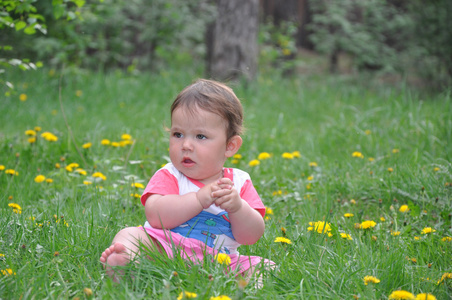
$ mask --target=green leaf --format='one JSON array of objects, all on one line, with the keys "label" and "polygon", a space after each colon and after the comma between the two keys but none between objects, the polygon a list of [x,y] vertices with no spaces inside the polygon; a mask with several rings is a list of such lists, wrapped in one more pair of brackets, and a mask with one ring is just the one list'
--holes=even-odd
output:
[{"label": "green leaf", "polygon": [[36,33],[36,28],[35,30],[34,25],[35,24],[31,25],[25,28],[24,31],[25,34],[32,35]]},{"label": "green leaf", "polygon": [[18,31],[26,27],[27,25],[27,23],[23,21],[19,21],[15,24],[15,28],[17,32]]},{"label": "green leaf", "polygon": [[414,206],[410,206],[410,215],[414,217],[416,217],[420,215],[421,210],[419,206],[413,205]]},{"label": "green leaf", "polygon": [[76,5],[76,6],[80,8],[81,7],[83,7],[86,1],[82,0],[73,0],[73,1]]}]

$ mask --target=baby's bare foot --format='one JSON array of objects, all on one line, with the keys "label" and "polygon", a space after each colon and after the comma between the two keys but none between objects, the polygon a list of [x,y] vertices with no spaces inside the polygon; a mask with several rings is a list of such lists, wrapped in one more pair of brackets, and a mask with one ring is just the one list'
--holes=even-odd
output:
[{"label": "baby's bare foot", "polygon": [[99,260],[104,264],[107,275],[111,277],[114,281],[119,282],[119,277],[121,277],[117,275],[122,275],[122,272],[118,271],[115,272],[112,267],[120,266],[124,266],[128,264],[130,260],[130,254],[122,243],[117,242],[112,245],[103,252]]}]

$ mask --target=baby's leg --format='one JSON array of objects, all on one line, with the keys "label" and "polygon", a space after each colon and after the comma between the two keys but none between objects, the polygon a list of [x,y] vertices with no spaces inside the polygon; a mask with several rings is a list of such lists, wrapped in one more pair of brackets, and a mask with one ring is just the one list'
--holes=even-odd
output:
[{"label": "baby's leg", "polygon": [[106,273],[116,281],[119,280],[112,267],[119,266],[125,266],[138,254],[140,243],[141,243],[153,250],[156,246],[156,242],[144,231],[138,227],[129,227],[123,229],[117,233],[112,242],[112,245],[105,250],[100,257],[100,261],[105,265]]}]

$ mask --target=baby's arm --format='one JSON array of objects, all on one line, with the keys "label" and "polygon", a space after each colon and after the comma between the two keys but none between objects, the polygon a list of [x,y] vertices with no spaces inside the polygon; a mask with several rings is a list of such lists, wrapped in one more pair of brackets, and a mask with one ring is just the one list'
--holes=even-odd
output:
[{"label": "baby's arm", "polygon": [[215,204],[228,212],[229,220],[230,218],[232,232],[237,242],[241,244],[248,245],[256,243],[260,239],[264,232],[265,228],[265,223],[260,213],[249,205],[245,200],[241,199],[237,190],[233,188],[233,182],[226,178],[222,178],[217,184],[212,186],[212,196],[215,200]]},{"label": "baby's arm", "polygon": [[188,193],[184,195],[175,195],[177,194],[166,195],[154,194],[148,197],[145,204],[145,212],[147,220],[152,227],[170,229],[174,228],[185,222],[199,214],[204,208],[208,208],[213,202],[211,195],[211,189],[210,185],[206,185],[197,192]]}]

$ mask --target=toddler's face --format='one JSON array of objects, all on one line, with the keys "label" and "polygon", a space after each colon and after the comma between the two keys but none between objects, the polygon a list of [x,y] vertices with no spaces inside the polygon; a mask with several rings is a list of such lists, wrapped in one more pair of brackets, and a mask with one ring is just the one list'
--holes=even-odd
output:
[{"label": "toddler's face", "polygon": [[171,160],[175,167],[187,177],[198,180],[205,184],[213,182],[221,177],[223,166],[226,159],[229,155],[227,152],[226,133],[226,121],[218,115],[199,108],[195,109],[192,114],[182,107],[178,107],[173,111],[171,123],[170,139],[169,148]]}]

